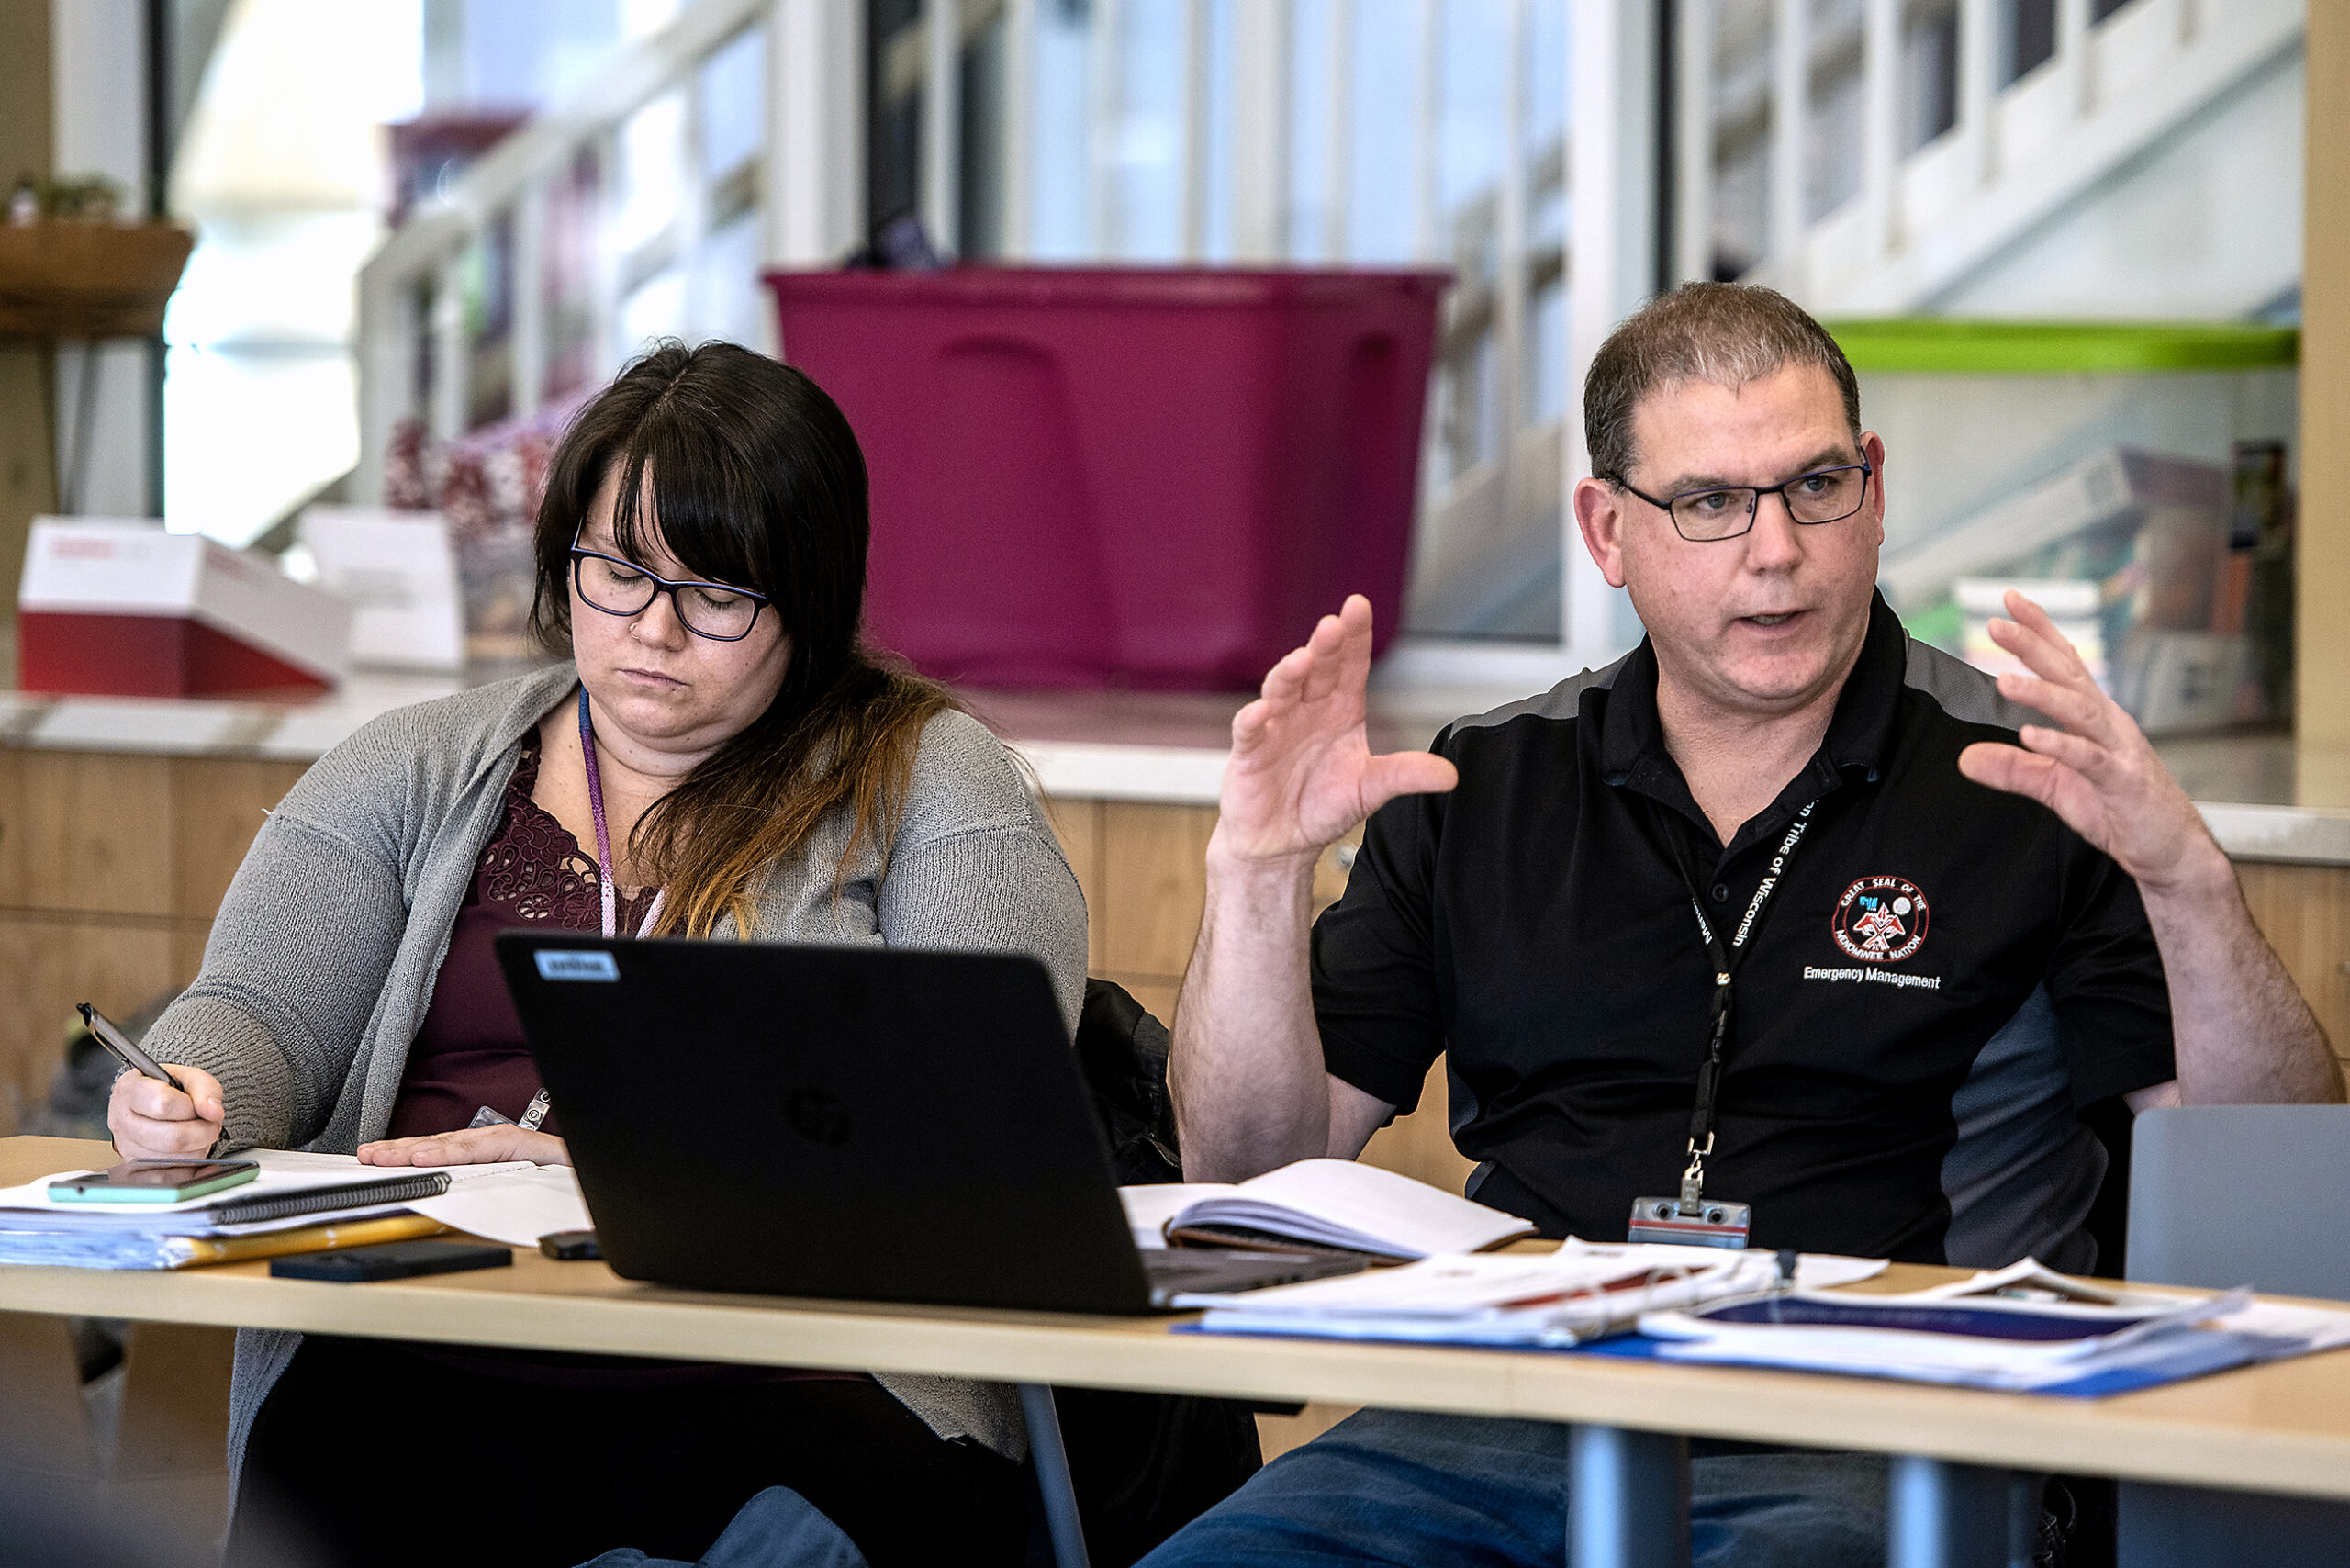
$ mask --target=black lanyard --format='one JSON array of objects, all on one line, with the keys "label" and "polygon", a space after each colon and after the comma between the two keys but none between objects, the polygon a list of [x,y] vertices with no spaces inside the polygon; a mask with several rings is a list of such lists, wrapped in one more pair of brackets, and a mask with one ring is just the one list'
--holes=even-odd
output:
[{"label": "black lanyard", "polygon": [[1682,1182],[1682,1204],[1693,1207],[1702,1195],[1704,1161],[1713,1149],[1717,1118],[1717,1092],[1724,1043],[1730,1018],[1735,973],[1774,892],[1785,874],[1819,801],[1817,797],[1797,812],[1740,921],[1726,944],[1706,915],[1694,862],[1679,823],[1667,823],[1667,830],[1713,969],[1715,985],[1710,1036],[1706,1057],[1701,1063],[1688,1138],[1689,1163]]}]

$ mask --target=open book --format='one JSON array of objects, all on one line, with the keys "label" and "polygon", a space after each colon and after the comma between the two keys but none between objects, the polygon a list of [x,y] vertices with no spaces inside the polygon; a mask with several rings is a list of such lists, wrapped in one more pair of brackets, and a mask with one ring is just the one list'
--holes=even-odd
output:
[{"label": "open book", "polygon": [[1411,1260],[1435,1254],[1476,1252],[1535,1233],[1535,1226],[1521,1219],[1388,1170],[1349,1160],[1313,1158],[1237,1184],[1188,1183],[1120,1189],[1138,1244],[1147,1247],[1171,1243],[1287,1250],[1346,1251],[1394,1260]]}]

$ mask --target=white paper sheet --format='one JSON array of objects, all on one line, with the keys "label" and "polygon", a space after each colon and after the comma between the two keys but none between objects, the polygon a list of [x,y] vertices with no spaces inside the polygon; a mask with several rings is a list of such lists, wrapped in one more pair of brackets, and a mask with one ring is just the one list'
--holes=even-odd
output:
[{"label": "white paper sheet", "polygon": [[[1219,1331],[1498,1345],[1566,1344],[1611,1326],[1628,1326],[1639,1313],[1691,1305],[1768,1289],[1777,1277],[1772,1253],[1676,1246],[1585,1243],[1572,1238],[1552,1251],[1445,1255],[1396,1268],[1222,1296],[1179,1297],[1176,1305],[1208,1308],[1203,1327]],[[1808,1255],[1798,1262],[1797,1282],[1816,1288],[1868,1278],[1886,1267],[1884,1260]]]},{"label": "white paper sheet", "polygon": [[551,1232],[590,1228],[592,1224],[573,1171],[565,1167],[526,1166],[500,1170],[456,1185],[442,1196],[414,1201],[407,1207],[453,1228],[512,1246],[535,1247],[540,1238]]}]

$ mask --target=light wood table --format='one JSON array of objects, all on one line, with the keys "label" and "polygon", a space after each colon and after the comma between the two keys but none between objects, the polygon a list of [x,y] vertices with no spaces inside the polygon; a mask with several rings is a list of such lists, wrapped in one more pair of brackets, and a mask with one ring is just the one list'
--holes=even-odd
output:
[{"label": "light wood table", "polygon": [[[1563,1354],[1198,1336],[1174,1331],[1181,1321],[814,1301],[692,1292],[624,1281],[600,1263],[557,1263],[518,1249],[513,1268],[357,1286],[271,1278],[263,1262],[160,1273],[0,1266],[0,1309],[498,1346],[929,1374],[1028,1384],[1091,1386],[1275,1400],[1306,1400],[1573,1423],[1577,1527],[1617,1531],[1574,1562],[1652,1562],[1653,1514],[1641,1496],[1685,1495],[1685,1439],[1693,1435],[1895,1455],[1896,1565],[2004,1562],[2004,1541],[1986,1543],[1985,1531],[2004,1529],[2010,1473],[2064,1473],[2350,1501],[2350,1352],[2331,1353],[2102,1400],[2074,1400]],[[103,1144],[22,1137],[0,1141],[0,1185],[111,1159]],[[1958,1271],[1899,1265],[1861,1289],[1914,1289]]]}]

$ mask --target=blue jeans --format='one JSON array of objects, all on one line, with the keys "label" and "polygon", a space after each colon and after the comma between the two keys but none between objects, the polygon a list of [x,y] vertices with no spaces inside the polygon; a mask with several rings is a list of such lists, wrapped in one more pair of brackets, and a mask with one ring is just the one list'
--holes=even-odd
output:
[{"label": "blue jeans", "polygon": [[[1146,1558],[1140,1568],[1292,1568],[1341,1563],[1432,1564],[1503,1568],[1561,1563],[1565,1551],[1568,1428],[1540,1422],[1366,1410],[1273,1462]],[[1723,1452],[1699,1442],[1692,1466],[1692,1549],[1699,1568],[1881,1568],[1885,1551],[1886,1465],[1880,1456],[1784,1451]]]},{"label": "blue jeans", "polygon": [[650,1557],[636,1549],[618,1549],[603,1553],[580,1568],[867,1568],[867,1561],[841,1530],[796,1492],[778,1485],[758,1493],[744,1506],[710,1551],[694,1564]]}]

